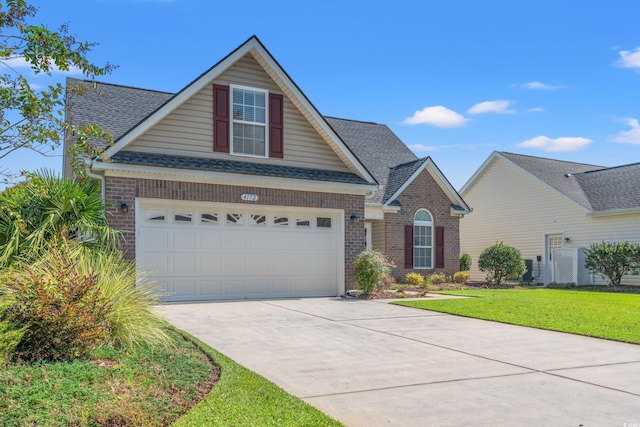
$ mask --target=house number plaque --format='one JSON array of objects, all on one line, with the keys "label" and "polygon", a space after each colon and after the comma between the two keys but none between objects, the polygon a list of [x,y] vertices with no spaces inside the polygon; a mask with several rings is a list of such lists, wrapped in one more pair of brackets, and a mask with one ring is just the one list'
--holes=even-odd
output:
[{"label": "house number plaque", "polygon": [[241,196],[241,200],[246,201],[257,201],[258,199],[258,195],[256,194],[242,194]]}]

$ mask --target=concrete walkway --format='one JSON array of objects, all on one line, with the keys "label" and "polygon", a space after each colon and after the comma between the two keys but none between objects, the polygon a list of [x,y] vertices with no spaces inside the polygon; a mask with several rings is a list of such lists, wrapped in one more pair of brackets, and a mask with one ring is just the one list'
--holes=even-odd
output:
[{"label": "concrete walkway", "polygon": [[503,324],[390,305],[384,302],[330,298],[226,302],[167,305],[163,308],[166,318],[176,326],[189,332],[246,367],[269,379],[288,391],[349,426],[625,426],[640,426],[640,346]]}]

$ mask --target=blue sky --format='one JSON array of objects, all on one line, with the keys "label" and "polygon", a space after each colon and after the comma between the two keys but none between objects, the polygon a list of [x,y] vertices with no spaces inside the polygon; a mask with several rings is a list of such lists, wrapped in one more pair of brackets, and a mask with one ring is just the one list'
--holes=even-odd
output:
[{"label": "blue sky", "polygon": [[[420,157],[430,155],[458,190],[493,150],[499,150],[608,166],[640,162],[640,47],[639,2],[630,0],[498,1],[490,0],[406,1],[254,1],[234,2],[179,0],[170,1],[92,0],[55,2],[42,0],[32,1],[40,10],[34,21],[54,28],[67,21],[79,39],[99,42],[90,58],[99,64],[108,61],[120,67],[100,81],[176,92],[252,35],[256,34],[323,115],[385,123]],[[4,168],[32,170],[44,166],[61,169],[61,157],[49,159],[23,153],[6,158]],[[44,84],[44,77],[33,77],[33,83]]]}]

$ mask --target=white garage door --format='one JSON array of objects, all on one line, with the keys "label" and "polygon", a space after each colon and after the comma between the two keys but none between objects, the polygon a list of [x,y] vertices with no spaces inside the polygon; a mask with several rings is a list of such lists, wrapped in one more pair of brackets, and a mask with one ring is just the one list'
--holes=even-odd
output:
[{"label": "white garage door", "polygon": [[149,273],[169,295],[164,300],[173,301],[320,296],[336,296],[339,292],[338,284],[342,275],[341,224],[339,211],[320,211],[253,205],[205,204],[139,201],[136,211],[136,259],[141,270]]}]

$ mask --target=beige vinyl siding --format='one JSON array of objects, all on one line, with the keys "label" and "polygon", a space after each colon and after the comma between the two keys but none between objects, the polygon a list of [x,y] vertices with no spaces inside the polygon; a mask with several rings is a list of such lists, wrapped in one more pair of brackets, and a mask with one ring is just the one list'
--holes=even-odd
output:
[{"label": "beige vinyl siding", "polygon": [[[640,242],[640,214],[599,217],[587,217],[586,213],[574,205],[562,196],[528,175],[519,168],[497,157],[485,170],[476,182],[461,195],[474,211],[460,220],[461,240],[461,250],[470,254],[472,258],[471,278],[476,281],[484,280],[485,274],[479,271],[477,265],[478,258],[483,249],[500,240],[520,250],[524,258],[533,260],[535,274],[540,276],[534,279],[542,283],[544,279],[545,258],[544,249],[544,234],[558,233],[570,238],[565,247],[587,247],[593,243],[624,240]],[[640,285],[640,276],[626,276],[622,284]],[[537,255],[542,257],[539,274],[536,259]],[[601,277],[595,276],[596,283],[606,283]]]},{"label": "beige vinyl siding", "polygon": [[385,246],[385,229],[384,231],[385,224],[385,220],[377,220],[375,221],[371,221],[372,227],[372,247],[374,250],[386,253]]},{"label": "beige vinyl siding", "polygon": [[232,156],[228,154],[213,152],[213,84],[229,85],[234,84],[266,89],[273,93],[282,94],[281,90],[249,52],[218,77],[124,149],[130,151],[211,158],[240,160],[261,163],[265,163],[349,172],[350,170],[300,112],[287,96],[284,97],[284,159],[265,159],[250,157]]}]

